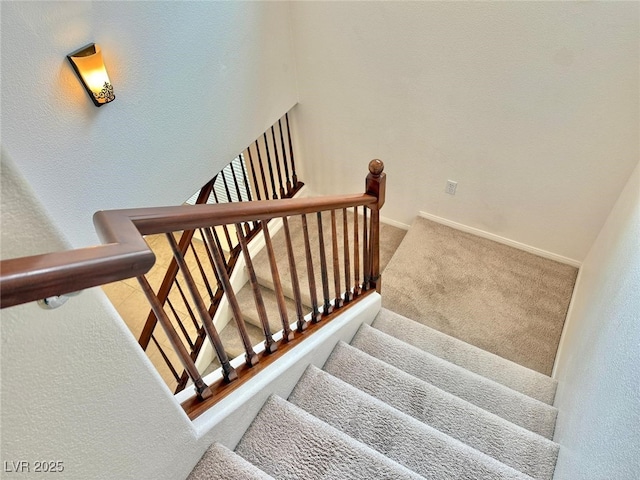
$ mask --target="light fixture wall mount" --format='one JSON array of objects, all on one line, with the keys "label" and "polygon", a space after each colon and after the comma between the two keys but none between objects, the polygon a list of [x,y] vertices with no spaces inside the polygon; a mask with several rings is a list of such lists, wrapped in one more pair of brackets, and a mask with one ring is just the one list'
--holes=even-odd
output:
[{"label": "light fixture wall mount", "polygon": [[99,107],[114,100],[115,99],[114,90],[108,76],[106,68],[104,64],[100,47],[93,42],[67,55],[68,59],[81,82],[95,106]]}]

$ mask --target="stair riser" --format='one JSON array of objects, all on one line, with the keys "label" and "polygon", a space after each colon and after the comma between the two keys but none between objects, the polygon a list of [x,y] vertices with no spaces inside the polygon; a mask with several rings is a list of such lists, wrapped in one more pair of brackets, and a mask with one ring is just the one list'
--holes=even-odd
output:
[{"label": "stair riser", "polygon": [[552,405],[554,400],[557,382],[549,377],[482,350],[474,346],[444,334],[389,310],[383,308],[372,325],[377,329],[425,351],[459,366],[547,404]]},{"label": "stair riser", "polygon": [[490,480],[525,480],[529,477],[420,422],[319,369],[310,367],[292,392],[289,401],[341,431],[427,478],[450,480],[462,478]]},{"label": "stair riser", "polygon": [[486,378],[473,373],[405,343],[395,338],[368,326],[363,326],[351,343],[355,347],[370,355],[475,405],[546,438],[552,439],[557,413],[557,409]]}]

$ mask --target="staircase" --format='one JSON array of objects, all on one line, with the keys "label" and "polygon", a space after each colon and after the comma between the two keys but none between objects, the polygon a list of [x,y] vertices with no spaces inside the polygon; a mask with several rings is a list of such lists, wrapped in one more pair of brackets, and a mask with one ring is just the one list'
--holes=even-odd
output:
[{"label": "staircase", "polygon": [[[552,441],[557,412],[553,405],[556,383],[553,379],[383,308],[370,326],[364,323],[349,344],[339,341],[322,370],[310,365],[287,399],[271,396],[233,451],[220,444],[212,445],[191,473],[189,480],[217,478],[234,479],[263,478],[303,479],[326,478],[370,479],[374,478],[493,479],[552,479],[559,446]],[[269,283],[268,261],[259,254],[253,261],[270,320],[279,317],[275,299]],[[381,229],[381,270],[387,264],[404,236],[404,232],[384,224]],[[244,353],[233,321],[222,332],[226,350],[233,356]],[[237,294],[244,312],[251,312],[253,299],[247,287]],[[248,331],[258,343],[262,338],[258,320],[247,313],[244,321],[256,326]],[[274,236],[274,250],[285,249],[280,233]],[[301,274],[302,291],[308,291],[308,280]],[[308,295],[303,298],[306,307],[311,306]],[[294,311],[294,303],[287,303],[287,309]],[[276,331],[279,325],[274,319],[272,327]]]},{"label": "staircase", "polygon": [[194,469],[189,480],[209,478],[241,479],[256,478],[310,479],[315,478],[339,478],[362,479],[383,478],[552,479],[559,446],[552,439],[557,411],[552,405],[556,384],[552,379],[417,323],[383,308],[371,326],[363,325],[349,345],[340,341],[322,370],[310,365],[287,400],[273,395],[266,403],[233,452],[218,444],[213,444]]}]

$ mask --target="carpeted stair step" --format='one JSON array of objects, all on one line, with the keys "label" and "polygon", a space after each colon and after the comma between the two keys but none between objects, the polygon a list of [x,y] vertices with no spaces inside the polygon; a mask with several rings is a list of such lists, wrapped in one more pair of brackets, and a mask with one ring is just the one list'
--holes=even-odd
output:
[{"label": "carpeted stair step", "polygon": [[273,478],[257,468],[235,453],[220,444],[214,443],[205,453],[190,474],[187,480],[217,480],[221,479],[230,480],[273,480]]},{"label": "carpeted stair step", "polygon": [[465,369],[408,344],[367,325],[363,324],[350,344],[370,355],[475,405],[542,436],[552,440],[557,414],[556,408]]},{"label": "carpeted stair step", "polygon": [[559,447],[553,442],[461,399],[340,341],[324,366],[324,370],[370,395],[513,468],[540,480],[552,478]]},{"label": "carpeted stair step", "polygon": [[310,365],[289,397],[289,401],[332,426],[428,479],[441,480],[456,479],[511,480],[524,480],[530,477],[498,461],[431,427],[321,370]]},{"label": "carpeted stair step", "polygon": [[263,471],[278,479],[355,479],[369,480],[377,478],[388,479],[421,479],[422,477],[325,423],[290,403],[276,396],[271,396],[267,401],[237,446],[235,452]]},{"label": "carpeted stair step", "polygon": [[372,324],[377,329],[425,351],[482,376],[495,381],[524,394],[548,404],[553,405],[557,383],[554,379],[505,359],[407,318],[383,307]]}]

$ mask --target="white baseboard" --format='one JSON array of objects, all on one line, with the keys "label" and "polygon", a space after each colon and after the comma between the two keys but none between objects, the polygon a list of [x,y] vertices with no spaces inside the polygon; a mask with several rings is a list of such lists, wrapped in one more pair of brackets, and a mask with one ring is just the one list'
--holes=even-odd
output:
[{"label": "white baseboard", "polygon": [[409,230],[410,226],[410,225],[405,224],[382,216],[380,218],[381,223],[383,223],[405,230]]},{"label": "white baseboard", "polygon": [[577,260],[550,252],[488,232],[456,222],[425,212],[420,211],[419,216],[426,219],[445,225],[458,230],[473,234],[477,236],[498,242],[533,254],[545,258],[552,260],[578,268],[581,266],[581,262]]}]

